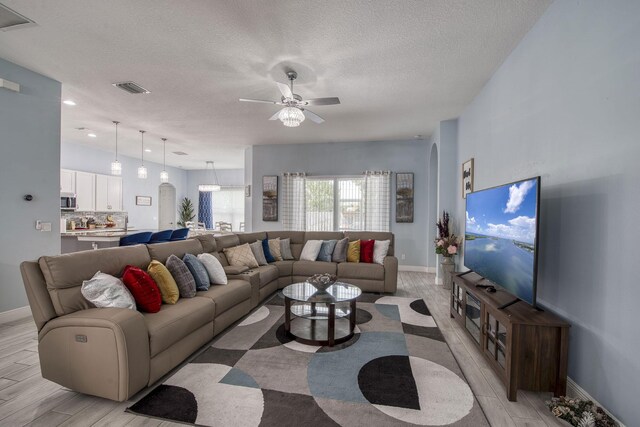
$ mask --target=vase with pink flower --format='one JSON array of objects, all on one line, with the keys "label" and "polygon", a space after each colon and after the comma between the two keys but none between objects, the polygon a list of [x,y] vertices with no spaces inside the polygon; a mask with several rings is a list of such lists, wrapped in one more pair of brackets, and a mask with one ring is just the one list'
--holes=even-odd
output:
[{"label": "vase with pink flower", "polygon": [[444,289],[451,289],[451,275],[455,270],[455,263],[453,257],[458,254],[460,247],[461,239],[450,231],[449,223],[450,219],[449,214],[443,210],[443,214],[436,224],[438,229],[438,237],[434,240],[436,254],[443,256],[440,263],[442,269],[443,285]]}]

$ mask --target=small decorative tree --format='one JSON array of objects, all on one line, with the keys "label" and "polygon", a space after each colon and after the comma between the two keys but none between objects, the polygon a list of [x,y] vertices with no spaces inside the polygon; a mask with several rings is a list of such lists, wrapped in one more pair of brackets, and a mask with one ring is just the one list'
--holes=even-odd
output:
[{"label": "small decorative tree", "polygon": [[179,219],[177,223],[179,227],[186,227],[186,223],[193,220],[195,218],[194,207],[190,199],[186,197],[182,199],[179,211]]}]

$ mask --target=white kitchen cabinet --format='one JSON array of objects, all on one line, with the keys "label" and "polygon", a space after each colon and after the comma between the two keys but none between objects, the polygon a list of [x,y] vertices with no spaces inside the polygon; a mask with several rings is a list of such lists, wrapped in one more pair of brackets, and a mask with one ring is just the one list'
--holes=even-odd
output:
[{"label": "white kitchen cabinet", "polygon": [[96,211],[122,211],[122,177],[96,174],[95,197]]},{"label": "white kitchen cabinet", "polygon": [[75,171],[63,169],[61,169],[60,178],[60,192],[71,193],[76,193],[76,178]]},{"label": "white kitchen cabinet", "polygon": [[82,211],[94,211],[96,207],[95,195],[96,193],[96,174],[77,171],[75,173],[75,181],[77,210]]}]

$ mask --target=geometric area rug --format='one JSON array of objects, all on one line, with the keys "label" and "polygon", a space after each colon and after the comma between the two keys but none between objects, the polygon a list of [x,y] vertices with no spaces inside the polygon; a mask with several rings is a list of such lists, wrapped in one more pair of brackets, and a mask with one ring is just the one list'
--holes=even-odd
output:
[{"label": "geometric area rug", "polygon": [[198,426],[405,426],[413,425],[436,426],[488,426],[486,419],[430,312],[422,299],[363,294],[358,298],[355,335],[348,341],[333,347],[310,346],[296,342],[284,334],[284,299],[279,293],[214,342],[208,348],[128,409],[130,413]]}]

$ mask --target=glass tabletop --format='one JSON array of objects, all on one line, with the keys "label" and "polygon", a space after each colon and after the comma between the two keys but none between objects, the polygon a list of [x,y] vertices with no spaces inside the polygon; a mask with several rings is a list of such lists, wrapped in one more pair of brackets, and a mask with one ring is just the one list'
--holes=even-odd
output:
[{"label": "glass tabletop", "polygon": [[361,295],[361,289],[353,285],[341,282],[337,282],[332,285],[325,291],[320,291],[312,285],[306,282],[301,283],[296,283],[288,286],[283,289],[284,296],[293,300],[303,302],[308,302],[331,303],[350,301]]}]

